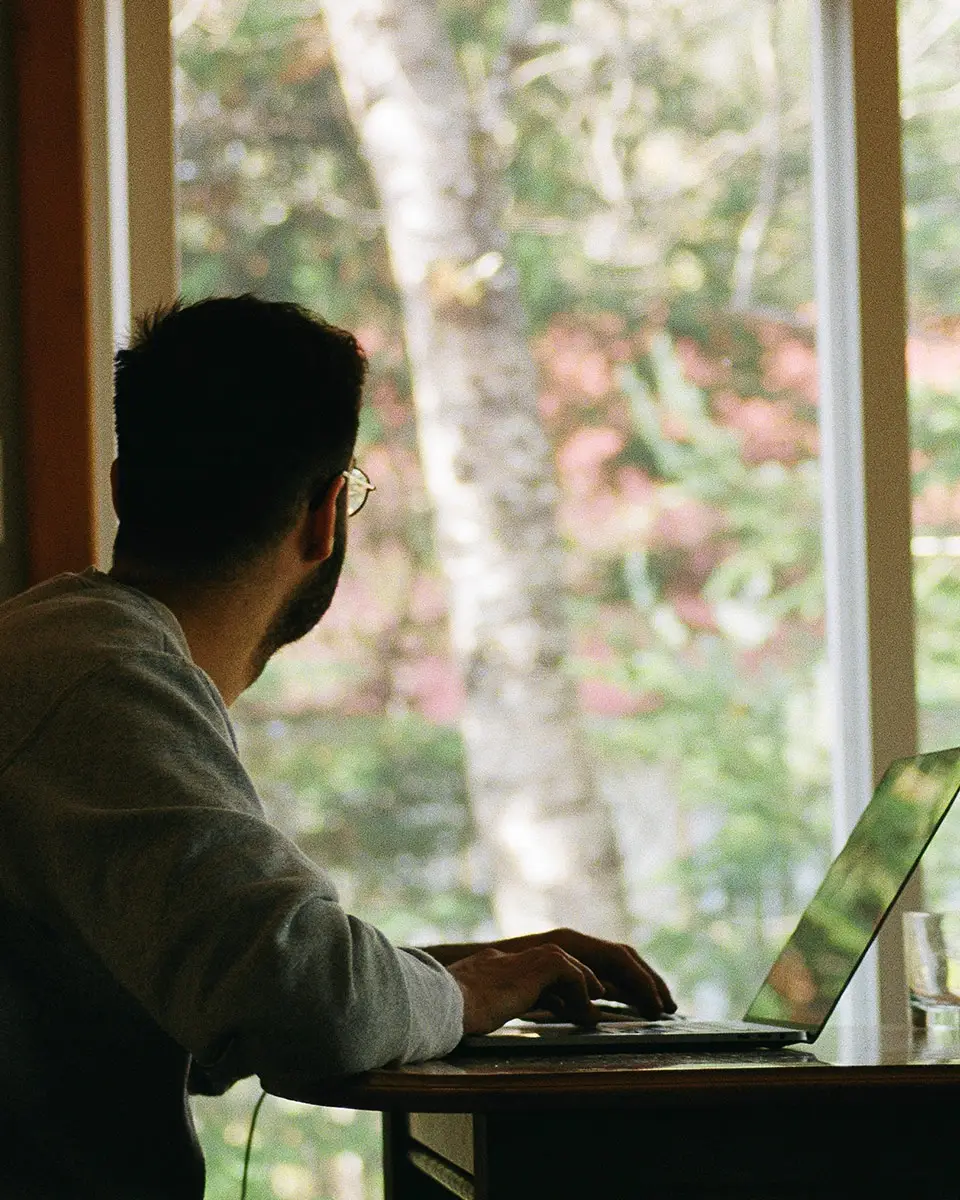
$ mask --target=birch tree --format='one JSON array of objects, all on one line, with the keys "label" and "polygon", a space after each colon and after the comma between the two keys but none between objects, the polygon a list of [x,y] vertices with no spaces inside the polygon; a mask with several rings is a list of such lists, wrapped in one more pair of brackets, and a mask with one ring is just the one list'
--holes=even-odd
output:
[{"label": "birch tree", "polygon": [[569,633],[565,622],[563,552],[556,521],[557,490],[549,447],[538,420],[536,379],[515,272],[507,260],[500,218],[503,200],[494,157],[468,97],[449,38],[433,0],[325,0],[326,23],[343,91],[379,196],[395,281],[402,301],[423,468],[435,509],[436,548],[449,583],[452,636],[467,695],[463,725],[481,875],[492,892],[498,921],[505,932],[572,923],[616,936],[627,933],[620,858],[610,818],[598,790],[580,721],[574,684],[566,672]]}]

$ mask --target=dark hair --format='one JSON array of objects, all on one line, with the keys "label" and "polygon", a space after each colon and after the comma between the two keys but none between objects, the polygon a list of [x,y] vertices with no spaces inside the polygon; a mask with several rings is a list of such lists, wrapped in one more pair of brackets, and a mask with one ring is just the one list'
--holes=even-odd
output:
[{"label": "dark hair", "polygon": [[366,362],[356,338],[295,304],[263,301],[249,294],[170,306],[142,320],[129,348],[118,351],[115,362],[115,409],[118,456],[117,503],[119,522],[113,557],[154,576],[196,581],[226,578],[277,541],[292,526],[302,506],[320,497],[339,472],[349,467],[356,437]]}]

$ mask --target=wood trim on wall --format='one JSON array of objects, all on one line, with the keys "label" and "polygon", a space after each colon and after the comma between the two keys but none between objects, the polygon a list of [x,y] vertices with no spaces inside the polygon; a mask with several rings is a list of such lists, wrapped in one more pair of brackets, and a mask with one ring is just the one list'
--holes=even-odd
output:
[{"label": "wood trim on wall", "polygon": [[0,275],[0,600],[22,591],[26,577],[26,557],[22,471],[20,394],[19,389],[19,253],[17,247],[15,146],[15,94],[12,63],[12,11],[0,1],[0,256],[4,265]]},{"label": "wood trim on wall", "polygon": [[60,571],[83,569],[95,559],[95,520],[93,491],[90,260],[88,242],[88,201],[84,167],[83,72],[83,0],[15,0],[13,34],[17,100],[17,151],[19,207],[21,349],[20,380],[22,401],[29,582],[36,582]]}]

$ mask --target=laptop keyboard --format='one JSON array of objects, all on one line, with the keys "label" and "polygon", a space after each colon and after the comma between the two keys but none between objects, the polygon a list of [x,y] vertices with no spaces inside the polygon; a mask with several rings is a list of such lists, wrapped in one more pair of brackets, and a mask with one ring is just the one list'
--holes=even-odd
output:
[{"label": "laptop keyboard", "polygon": [[618,1019],[611,1021],[602,1021],[597,1025],[606,1033],[629,1033],[645,1030],[679,1034],[704,1033],[708,1034],[735,1031],[740,1027],[740,1023],[735,1021],[710,1021],[689,1019],[678,1015],[673,1015],[650,1020],[642,1019]]}]

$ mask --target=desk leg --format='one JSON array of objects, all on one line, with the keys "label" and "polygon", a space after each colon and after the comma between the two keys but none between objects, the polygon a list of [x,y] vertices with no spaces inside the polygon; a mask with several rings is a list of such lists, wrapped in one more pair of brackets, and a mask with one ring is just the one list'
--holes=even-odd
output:
[{"label": "desk leg", "polygon": [[451,1193],[412,1164],[410,1157],[411,1142],[407,1114],[398,1112],[384,1112],[382,1117],[384,1189],[385,1200],[451,1200]]}]

